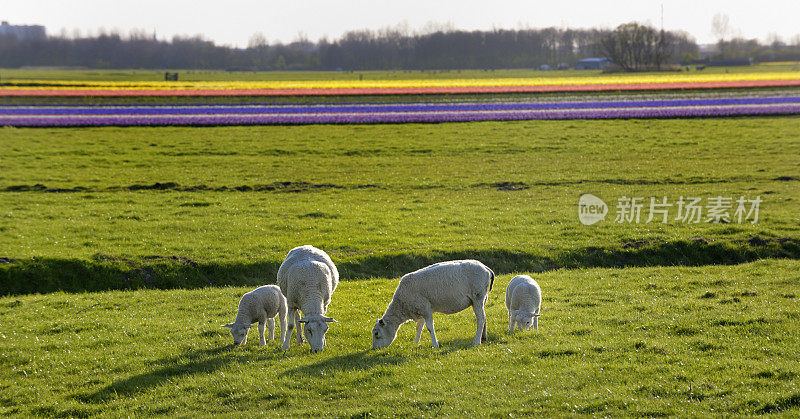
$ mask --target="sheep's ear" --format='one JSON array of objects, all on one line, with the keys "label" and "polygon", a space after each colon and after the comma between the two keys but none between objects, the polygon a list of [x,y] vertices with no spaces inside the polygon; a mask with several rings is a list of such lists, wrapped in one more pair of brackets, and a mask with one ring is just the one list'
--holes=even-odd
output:
[{"label": "sheep's ear", "polygon": [[308,323],[309,321],[306,316],[305,318],[303,318],[299,320],[298,321],[298,322],[303,323]]},{"label": "sheep's ear", "polygon": [[323,320],[326,322],[340,323],[338,321],[332,318],[328,317],[323,317]]},{"label": "sheep's ear", "polygon": [[232,323],[230,324],[223,325],[220,327],[231,328],[235,325]]},{"label": "sheep's ear", "polygon": [[383,319],[381,318],[379,319],[378,320],[378,324],[381,326],[385,326],[385,323]]}]

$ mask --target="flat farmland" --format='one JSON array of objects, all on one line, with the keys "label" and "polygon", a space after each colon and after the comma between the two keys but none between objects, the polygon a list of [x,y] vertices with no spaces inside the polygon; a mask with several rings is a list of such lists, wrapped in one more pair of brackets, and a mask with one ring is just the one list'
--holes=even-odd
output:
[{"label": "flat farmland", "polygon": [[[732,119],[490,122],[434,125],[168,128],[3,129],[0,222],[3,332],[0,336],[2,413],[26,416],[267,413],[286,415],[515,415],[536,414],[687,415],[797,412],[800,335],[797,328],[798,240],[798,120],[794,117]],[[274,283],[276,268],[290,247],[310,243],[327,250],[340,268],[343,279],[328,312],[342,323],[332,326],[325,352],[314,355],[295,345],[284,355],[276,342],[232,349],[228,333],[219,326],[231,320],[240,294],[259,284]],[[411,345],[413,326],[402,327],[397,342],[387,350],[371,351],[369,330],[388,302],[400,275],[427,264],[456,257],[477,257],[499,273],[488,303],[489,344],[469,348],[474,322],[471,313],[436,317],[442,348]],[[665,197],[762,197],[758,223],[614,222],[614,206],[621,196]],[[503,287],[515,273],[531,273],[543,287],[544,307],[540,331],[507,334]],[[589,227],[578,222],[577,202],[582,193],[592,193],[610,204],[606,220]]]},{"label": "flat farmland", "polygon": [[[520,416],[535,415],[684,416],[777,414],[795,417],[800,411],[800,327],[800,211],[800,117],[789,116],[715,118],[497,121],[428,124],[166,127],[0,128],[0,322],[0,414],[14,416],[278,415],[283,416]],[[310,243],[329,253],[342,275],[328,312],[341,323],[331,325],[325,351],[312,355],[307,344],[282,353],[276,341],[259,348],[252,332],[247,346],[233,347],[227,329],[241,295],[259,285],[275,283],[277,269],[290,248]],[[452,316],[434,315],[441,348],[431,349],[429,337],[413,346],[413,325],[404,325],[391,348],[371,351],[370,328],[385,309],[401,275],[432,263],[461,258],[478,258],[498,274],[487,304],[489,339],[485,345],[471,347],[475,324],[471,309]],[[514,274],[531,274],[542,285],[543,309],[539,331],[508,333],[503,291]],[[590,226],[580,222],[578,202],[587,193],[606,203],[606,218]],[[691,198],[702,202],[698,219],[681,218]],[[638,218],[627,212],[632,198],[641,204]]]}]

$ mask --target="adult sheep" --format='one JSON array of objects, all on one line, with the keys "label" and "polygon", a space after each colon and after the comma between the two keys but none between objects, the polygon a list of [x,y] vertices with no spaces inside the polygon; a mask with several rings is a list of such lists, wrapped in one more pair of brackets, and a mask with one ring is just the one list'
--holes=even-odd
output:
[{"label": "adult sheep", "polygon": [[417,320],[415,344],[419,343],[424,324],[430,333],[434,349],[438,347],[433,321],[433,312],[453,314],[472,306],[476,317],[477,331],[473,344],[478,345],[487,338],[485,313],[484,307],[493,284],[495,275],[493,271],[477,260],[459,260],[438,263],[407,274],[402,277],[390,303],[382,318],[378,319],[373,329],[373,349],[387,347],[395,340],[399,326],[409,320]]},{"label": "adult sheep", "polygon": [[274,317],[278,315],[281,329],[281,343],[287,330],[286,318],[287,314],[287,307],[286,300],[278,286],[274,285],[265,285],[243,295],[240,300],[236,317],[234,322],[223,326],[229,328],[235,345],[246,344],[247,334],[253,323],[258,322],[260,337],[260,346],[266,346],[265,333],[265,325],[269,325],[269,341],[274,338]]},{"label": "adult sheep", "polygon": [[[288,350],[293,329],[297,325],[297,340],[300,346],[303,342],[303,335],[310,345],[312,353],[323,350],[325,343],[325,335],[328,329],[328,323],[337,321],[325,315],[332,295],[338,285],[339,277],[338,270],[330,258],[325,252],[310,245],[305,245],[290,250],[278,271],[278,283],[282,292],[286,296],[288,308],[288,329],[282,346],[282,350]],[[300,311],[304,317],[300,319]],[[305,323],[305,327],[300,326]]]},{"label": "adult sheep", "polygon": [[538,283],[528,275],[517,275],[509,283],[506,290],[505,303],[508,310],[509,322],[509,332],[513,332],[515,324],[520,331],[531,328],[538,329],[538,318],[540,315],[542,296],[540,287]]}]

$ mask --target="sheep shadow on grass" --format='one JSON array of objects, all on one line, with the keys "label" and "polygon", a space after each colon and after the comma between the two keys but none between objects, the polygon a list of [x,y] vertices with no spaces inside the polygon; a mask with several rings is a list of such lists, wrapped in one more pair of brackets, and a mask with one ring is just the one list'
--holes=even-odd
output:
[{"label": "sheep shadow on grass", "polygon": [[363,350],[358,352],[346,354],[325,359],[315,363],[301,366],[284,372],[281,376],[294,376],[298,375],[315,376],[320,375],[322,372],[331,370],[340,371],[367,370],[377,366],[386,365],[400,365],[408,360],[408,356],[394,352],[390,352],[370,350]]},{"label": "sheep shadow on grass", "polygon": [[[433,349],[428,345],[422,344],[412,348],[387,348],[376,350],[369,349],[328,358],[315,363],[305,365],[285,371],[282,375],[291,377],[299,375],[308,376],[318,376],[327,371],[364,371],[383,366],[395,366],[403,364],[414,359],[444,356],[456,351],[473,349],[472,338],[459,338],[440,342],[440,348]],[[491,336],[489,342],[494,340]]]},{"label": "sheep shadow on grass", "polygon": [[[92,394],[77,396],[81,401],[89,403],[99,402],[144,392],[149,389],[154,388],[172,379],[185,377],[197,374],[208,374],[232,363],[253,363],[253,354],[249,351],[238,350],[233,344],[220,347],[200,350],[194,352],[166,358],[154,362],[154,364],[163,366],[154,370],[129,377],[112,383]],[[282,351],[268,352],[270,357],[276,359],[282,357]],[[259,361],[266,360],[259,356]]]}]

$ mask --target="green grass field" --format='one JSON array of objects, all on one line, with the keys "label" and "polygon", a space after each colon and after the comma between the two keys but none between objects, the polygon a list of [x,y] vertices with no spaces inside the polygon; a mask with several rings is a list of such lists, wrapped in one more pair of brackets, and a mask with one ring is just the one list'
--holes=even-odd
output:
[{"label": "green grass field", "polygon": [[[178,72],[180,81],[224,81],[239,80],[243,81],[288,80],[294,81],[307,80],[393,80],[416,79],[507,78],[556,77],[592,77],[601,74],[601,70],[571,70],[543,71],[531,69],[463,70],[426,70],[370,71],[231,71],[209,70],[115,70],[36,68],[17,69],[0,68],[0,84],[4,81],[38,80],[125,81],[164,81],[164,71]],[[787,62],[776,65],[761,65],[730,67],[708,67],[701,71],[705,73],[727,73],[793,71],[800,69],[800,62]],[[691,72],[695,72],[695,66],[691,66]]]},{"label": "green grass field", "polygon": [[435,320],[441,348],[431,350],[429,337],[413,347],[413,325],[402,326],[395,344],[385,350],[371,351],[370,329],[388,302],[395,280],[377,279],[341,282],[328,311],[342,322],[331,327],[325,352],[313,355],[294,344],[284,355],[275,341],[260,349],[251,338],[246,346],[232,350],[229,334],[219,326],[232,318],[238,297],[249,288],[206,288],[198,290],[115,292],[76,294],[61,293],[10,298],[0,300],[0,315],[7,326],[0,334],[2,354],[0,414],[74,416],[211,415],[414,416],[458,416],[591,415],[672,416],[743,415],[778,412],[794,417],[798,412],[798,354],[800,309],[797,304],[798,261],[762,261],[734,266],[562,270],[536,275],[544,294],[544,310],[539,331],[507,334],[502,294],[511,274],[499,276],[486,308],[490,324],[488,344],[470,347],[475,325],[471,310]]},{"label": "green grass field", "polygon": [[[800,117],[585,121],[279,127],[0,129],[0,320],[0,414],[24,416],[253,415],[387,416],[568,415],[692,416],[800,413],[800,339],[798,295],[800,280]],[[342,323],[331,326],[326,351],[311,356],[307,346],[281,354],[275,341],[258,349],[252,336],[247,346],[233,349],[224,324],[232,321],[239,296],[258,284],[274,283],[277,267],[291,246],[311,243],[329,252],[343,275],[328,312]],[[435,318],[441,349],[412,346],[413,326],[402,327],[397,341],[387,350],[371,351],[370,328],[388,304],[399,275],[442,259],[478,257],[500,274],[488,302],[489,343],[470,348],[475,323],[471,311]],[[759,223],[687,224],[676,221],[634,224],[613,222],[618,198],[680,196],[762,198]],[[543,286],[544,308],[540,330],[509,335],[503,299],[505,286],[515,273],[530,273]],[[578,222],[577,201],[584,192],[603,198],[612,210],[605,222],[586,227]]]}]

